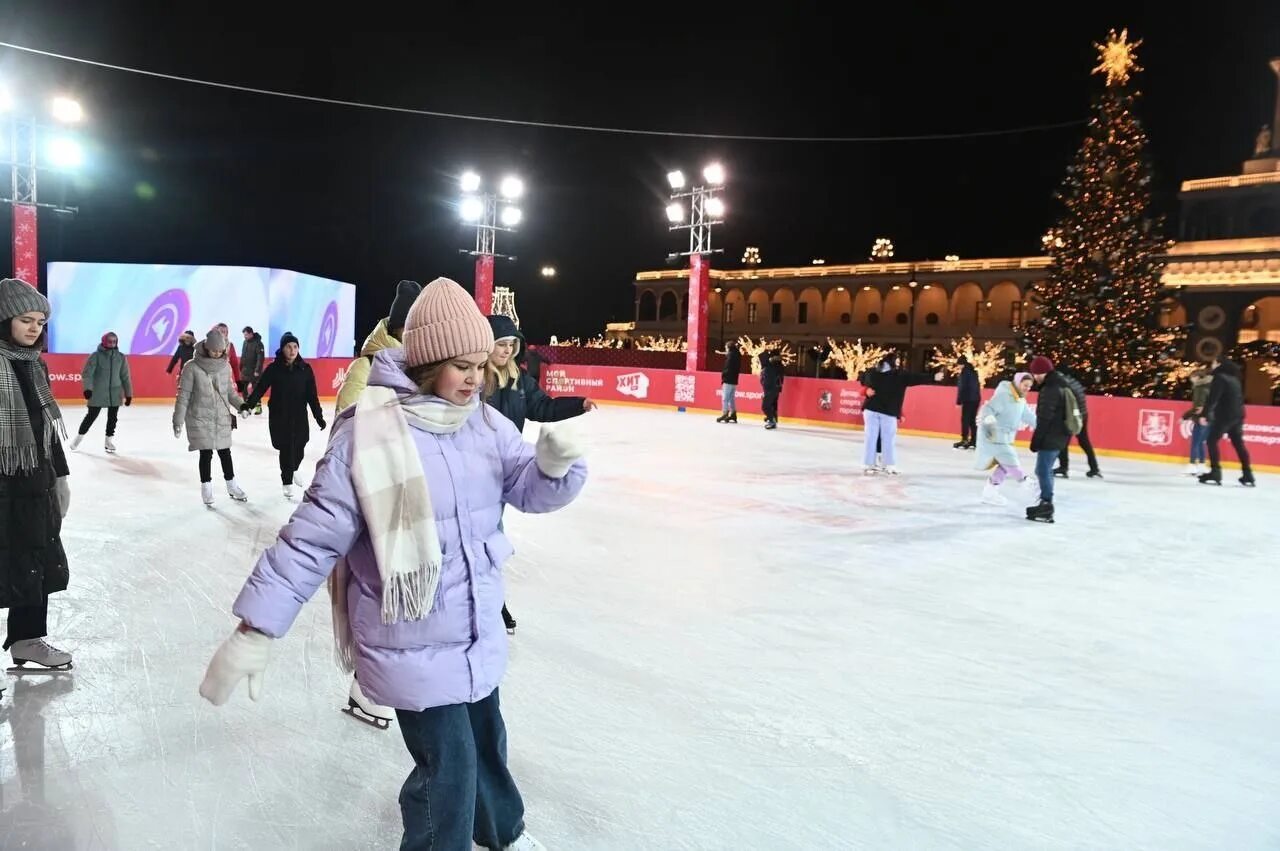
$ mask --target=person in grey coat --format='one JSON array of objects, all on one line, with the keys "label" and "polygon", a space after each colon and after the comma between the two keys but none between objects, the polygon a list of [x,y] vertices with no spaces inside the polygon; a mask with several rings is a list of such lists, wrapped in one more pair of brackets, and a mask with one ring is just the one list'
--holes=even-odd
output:
[{"label": "person in grey coat", "polygon": [[90,355],[82,369],[83,394],[88,403],[88,410],[69,449],[76,450],[100,414],[103,408],[107,409],[105,448],[108,453],[115,453],[116,447],[113,439],[116,432],[119,407],[131,405],[133,397],[130,373],[127,358],[119,351],[117,334],[108,332],[102,336],[100,346]]},{"label": "person in grey coat", "polygon": [[227,357],[228,346],[225,337],[216,329],[209,332],[205,340],[196,346],[192,362],[183,370],[173,416],[174,438],[181,438],[184,425],[187,431],[189,450],[199,452],[199,466],[203,502],[210,507],[213,503],[211,467],[213,452],[218,453],[228,493],[235,501],[247,501],[246,495],[236,482],[231,452],[233,413],[242,407],[245,400],[237,393]]}]

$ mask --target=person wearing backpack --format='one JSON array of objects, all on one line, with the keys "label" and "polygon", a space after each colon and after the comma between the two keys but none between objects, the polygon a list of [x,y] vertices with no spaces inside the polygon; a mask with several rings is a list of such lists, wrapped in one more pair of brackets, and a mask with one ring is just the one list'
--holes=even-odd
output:
[{"label": "person wearing backpack", "polygon": [[1074,394],[1064,376],[1056,370],[1052,361],[1044,356],[1035,356],[1027,369],[1040,389],[1036,409],[1036,425],[1029,448],[1036,454],[1036,475],[1040,489],[1040,497],[1037,504],[1026,509],[1027,520],[1054,523],[1054,466],[1060,453],[1068,444],[1072,436],[1079,433],[1083,425],[1083,417]]},{"label": "person wearing backpack", "polygon": [[[1073,433],[1085,453],[1089,468],[1087,478],[1102,478],[1095,452],[1088,434],[1088,424],[1089,420],[1086,391],[1080,381],[1064,373],[1059,373],[1074,397],[1079,410],[1082,424],[1078,432]],[[1058,465],[1053,472],[1055,476],[1067,478],[1069,473],[1069,450],[1065,446],[1059,454]]]}]

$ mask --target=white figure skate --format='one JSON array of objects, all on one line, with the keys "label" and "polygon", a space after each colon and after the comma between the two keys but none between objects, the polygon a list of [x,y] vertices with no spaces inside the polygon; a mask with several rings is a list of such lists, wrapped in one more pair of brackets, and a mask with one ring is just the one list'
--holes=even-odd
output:
[{"label": "white figure skate", "polygon": [[226,481],[226,485],[228,494],[233,500],[241,502],[248,502],[247,496],[234,479]]},{"label": "white figure skate", "polygon": [[986,504],[1000,506],[1004,506],[1008,504],[1007,498],[1000,494],[998,485],[987,482],[984,486],[982,493],[981,501]]},{"label": "white figure skate", "polygon": [[69,446],[70,450],[76,451],[83,440],[84,437],[85,436],[77,433],[73,438]]},{"label": "white figure skate", "polygon": [[112,436],[106,436],[104,446],[106,452],[110,454],[115,454],[117,450]]},{"label": "white figure skate", "polygon": [[294,496],[294,486],[291,484],[283,485],[283,495],[286,500],[292,500]]},{"label": "white figure skate", "polygon": [[201,484],[201,488],[202,500],[207,507],[212,507],[214,503],[214,495],[212,483],[207,482]]},{"label": "white figure skate", "polygon": [[[46,642],[43,638],[16,641],[9,650],[15,665],[8,669],[8,673],[17,675],[34,674],[48,674],[72,671],[73,666],[71,654],[54,647]],[[35,667],[27,667],[28,662]]]},{"label": "white figure skate", "polygon": [[366,697],[360,688],[357,680],[353,677],[349,695],[348,706],[341,711],[363,722],[382,730],[388,729],[391,722],[396,717],[393,709],[375,704]]},{"label": "white figure skate", "polygon": [[504,851],[546,851],[546,847],[541,843],[529,834],[525,832],[512,843],[505,848]]}]

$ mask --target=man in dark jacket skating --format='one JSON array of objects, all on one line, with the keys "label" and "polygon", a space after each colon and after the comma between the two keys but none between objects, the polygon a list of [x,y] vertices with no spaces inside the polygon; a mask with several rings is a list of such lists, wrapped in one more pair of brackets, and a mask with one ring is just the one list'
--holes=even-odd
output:
[{"label": "man in dark jacket skating", "polygon": [[762,410],[765,417],[765,428],[771,430],[777,428],[778,404],[784,381],[783,365],[781,353],[772,349],[765,349],[758,356],[761,369],[760,378],[763,393],[762,402]]},{"label": "man in dark jacket skating", "polygon": [[730,341],[726,347],[726,362],[721,374],[722,380],[722,413],[716,422],[729,423],[737,423],[736,400],[736,391],[741,369],[741,354],[737,341]]},{"label": "man in dark jacket skating", "polygon": [[278,451],[283,494],[286,499],[293,498],[295,485],[301,486],[296,478],[309,438],[308,408],[321,432],[326,428],[313,371],[300,355],[299,341],[293,334],[285,332],[275,359],[264,371],[250,396],[239,409],[246,413],[259,405],[265,393],[270,392],[269,413],[269,428],[273,447]]},{"label": "man in dark jacket skating", "polygon": [[981,383],[976,368],[963,356],[958,360],[962,368],[958,379],[956,404],[961,408],[960,441],[952,445],[958,449],[974,449],[976,445],[976,419],[981,399]]},{"label": "man in dark jacket skating", "polygon": [[1207,439],[1210,471],[1198,477],[1201,483],[1221,485],[1220,440],[1224,434],[1228,436],[1242,466],[1241,484],[1250,487],[1255,486],[1256,482],[1251,467],[1251,460],[1243,439],[1243,427],[1245,411],[1239,366],[1230,361],[1223,361],[1219,358],[1214,361],[1209,393],[1200,422],[1208,427]]},{"label": "man in dark jacket skating", "polygon": [[[1081,382],[1066,373],[1058,373],[1074,396],[1082,418],[1082,427],[1076,438],[1080,446],[1084,450],[1089,468],[1087,478],[1102,478],[1095,452],[1088,433],[1089,418],[1087,404],[1087,394]],[[1067,478],[1069,474],[1069,437],[1068,446],[1064,446],[1058,457],[1058,465],[1053,472],[1055,476]]]},{"label": "man in dark jacket skating", "polygon": [[[246,326],[243,330],[244,343],[240,359],[240,380],[236,383],[241,396],[246,397],[251,390],[255,389],[262,376],[265,366],[265,349],[260,333],[255,332],[252,327]],[[255,413],[260,414],[261,410],[260,406],[255,409]]]},{"label": "man in dark jacket skating", "polygon": [[[592,399],[581,397],[550,397],[539,387],[534,379],[517,365],[517,358],[524,345],[524,338],[512,319],[504,315],[493,315],[488,318],[495,340],[495,345],[486,368],[484,396],[486,402],[513,423],[522,432],[527,418],[536,422],[556,422],[579,416],[598,407]],[[504,602],[502,616],[508,632],[514,632],[517,623]]]},{"label": "man in dark jacket skating", "polygon": [[1031,439],[1030,450],[1036,454],[1036,475],[1040,490],[1040,499],[1037,505],[1026,508],[1026,515],[1029,520],[1052,523],[1054,519],[1054,462],[1069,443],[1071,433],[1067,426],[1067,407],[1066,394],[1073,393],[1064,376],[1056,370],[1052,361],[1045,356],[1035,356],[1027,367],[1039,389],[1036,410],[1037,423]]}]

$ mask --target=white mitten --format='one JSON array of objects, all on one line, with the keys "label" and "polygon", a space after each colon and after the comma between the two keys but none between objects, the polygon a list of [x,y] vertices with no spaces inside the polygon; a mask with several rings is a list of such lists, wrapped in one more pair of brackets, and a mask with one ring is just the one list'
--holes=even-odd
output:
[{"label": "white mitten", "polygon": [[182,425],[174,425],[173,430],[175,438],[180,438],[182,433]]},{"label": "white mitten", "polygon": [[536,463],[539,470],[549,478],[558,479],[563,477],[575,461],[585,455],[585,449],[575,426],[567,423],[557,425],[542,424],[536,445]]},{"label": "white mitten", "polygon": [[55,491],[59,502],[61,517],[65,518],[69,510],[70,498],[70,490],[68,480],[66,476],[56,478]]},{"label": "white mitten", "polygon": [[995,415],[988,414],[982,421],[983,424],[987,426],[993,426],[997,424],[998,421]]},{"label": "white mitten", "polygon": [[218,649],[211,660],[199,689],[200,695],[215,705],[223,705],[230,697],[241,680],[247,677],[250,699],[258,700],[262,692],[264,672],[269,661],[272,639],[266,635],[241,624]]},{"label": "white mitten", "polygon": [[248,419],[253,415],[252,410],[241,410],[238,415],[243,419]]}]

